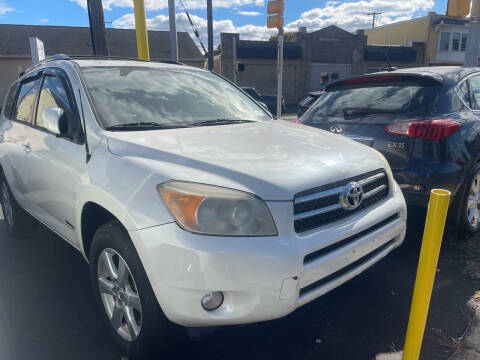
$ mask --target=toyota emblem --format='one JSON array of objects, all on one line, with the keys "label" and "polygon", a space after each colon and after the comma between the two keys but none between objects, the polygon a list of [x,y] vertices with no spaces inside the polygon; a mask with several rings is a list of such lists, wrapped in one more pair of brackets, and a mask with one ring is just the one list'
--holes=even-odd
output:
[{"label": "toyota emblem", "polygon": [[345,186],[343,193],[341,194],[340,201],[342,207],[347,210],[353,210],[359,207],[362,201],[363,197],[363,189],[361,185],[357,182],[351,182]]}]

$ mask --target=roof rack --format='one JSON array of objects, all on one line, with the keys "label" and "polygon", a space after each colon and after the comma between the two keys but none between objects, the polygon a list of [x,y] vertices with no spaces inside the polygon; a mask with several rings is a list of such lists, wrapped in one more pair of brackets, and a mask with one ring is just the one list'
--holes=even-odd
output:
[{"label": "roof rack", "polygon": [[128,57],[113,56],[95,55],[73,55],[69,57],[71,61],[71,59],[97,59],[102,60],[100,59],[109,60],[130,60],[146,62],[155,62],[173,64],[180,65],[184,65],[183,63],[176,61],[166,59],[162,59],[146,60],[136,58]]},{"label": "roof rack", "polygon": [[128,57],[109,56],[95,55],[73,55],[69,56],[64,54],[55,54],[46,58],[35,64],[20,72],[18,76],[19,78],[28,72],[41,65],[51,61],[65,60],[84,59],[122,60],[131,60],[147,62],[153,62],[173,64],[180,65],[184,65],[183,63],[176,61],[168,60],[164,59],[146,60]]},{"label": "roof rack", "polygon": [[18,75],[19,79],[21,77],[28,72],[37,67],[50,61],[65,60],[70,60],[70,57],[64,54],[56,54],[45,58],[39,62],[35,64],[20,72]]}]

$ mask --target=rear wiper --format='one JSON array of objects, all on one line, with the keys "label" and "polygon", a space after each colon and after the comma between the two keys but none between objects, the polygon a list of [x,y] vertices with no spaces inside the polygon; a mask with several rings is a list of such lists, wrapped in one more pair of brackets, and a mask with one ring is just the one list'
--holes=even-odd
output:
[{"label": "rear wiper", "polygon": [[136,129],[140,129],[144,130],[149,129],[168,129],[181,128],[186,126],[174,125],[172,125],[162,124],[154,122],[131,122],[133,123],[128,123],[112,125],[105,128],[107,130],[119,130]]},{"label": "rear wiper", "polygon": [[207,126],[222,125],[240,123],[256,122],[253,120],[233,119],[223,118],[225,119],[218,119],[201,121],[189,124],[189,126],[195,127],[196,126]]},{"label": "rear wiper", "polygon": [[398,111],[376,108],[370,108],[364,107],[366,108],[358,107],[346,107],[342,109],[344,116],[350,116],[368,114],[378,114],[391,113],[398,112]]}]

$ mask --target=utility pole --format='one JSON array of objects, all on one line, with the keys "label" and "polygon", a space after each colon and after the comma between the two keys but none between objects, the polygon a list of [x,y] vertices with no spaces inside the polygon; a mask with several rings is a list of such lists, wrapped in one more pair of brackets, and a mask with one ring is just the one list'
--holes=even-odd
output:
[{"label": "utility pole", "polygon": [[283,62],[284,58],[283,53],[284,48],[283,44],[284,36],[284,31],[283,27],[279,29],[278,38],[278,53],[277,76],[278,81],[277,92],[277,117],[280,118],[282,113],[283,86]]},{"label": "utility pole", "polygon": [[278,28],[277,62],[277,117],[280,118],[282,109],[283,89],[283,41],[284,31],[283,27],[284,23],[284,0],[270,0],[267,5],[267,13],[271,16],[268,16],[267,21],[267,28]]},{"label": "utility pole", "polygon": [[471,14],[470,19],[469,32],[467,40],[467,46],[465,55],[464,66],[474,67],[478,66],[478,54],[480,39],[480,0],[472,0]]},{"label": "utility pole", "polygon": [[213,17],[212,0],[207,0],[207,9],[208,41],[208,68],[211,72],[214,68],[214,56],[213,51],[214,53],[213,34]]},{"label": "utility pole", "polygon": [[150,60],[148,39],[148,35],[146,23],[146,14],[144,0],[134,0],[135,26],[136,24],[136,35],[138,55],[139,59],[148,61]]},{"label": "utility pole", "polygon": [[178,44],[177,40],[176,19],[176,15],[175,0],[168,0],[169,13],[170,35],[170,48],[171,60],[174,61],[178,61]]},{"label": "utility pole", "polygon": [[373,11],[374,12],[368,12],[367,15],[372,16],[372,29],[375,28],[375,20],[377,15],[381,15],[382,14],[381,12],[377,12]]},{"label": "utility pole", "polygon": [[102,1],[100,0],[87,0],[87,5],[90,28],[93,51],[93,54],[96,55],[108,56],[109,55],[107,43],[104,16]]},{"label": "utility pole", "polygon": [[237,84],[237,51],[236,38],[235,36],[232,38],[233,42],[233,83]]}]

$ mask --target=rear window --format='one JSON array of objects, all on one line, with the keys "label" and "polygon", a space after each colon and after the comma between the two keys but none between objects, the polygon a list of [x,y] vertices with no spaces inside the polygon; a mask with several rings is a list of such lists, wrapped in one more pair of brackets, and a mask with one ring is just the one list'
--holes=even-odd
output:
[{"label": "rear window", "polygon": [[353,79],[342,82],[329,88],[310,110],[306,115],[304,122],[313,121],[326,117],[349,116],[385,113],[405,114],[418,113],[425,113],[428,107],[440,89],[440,85],[437,81],[420,79],[418,81],[410,79],[405,79],[398,77],[390,76],[385,80],[377,81],[366,78],[362,79]]}]

